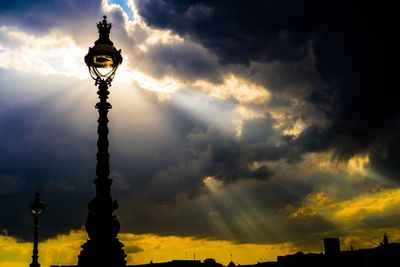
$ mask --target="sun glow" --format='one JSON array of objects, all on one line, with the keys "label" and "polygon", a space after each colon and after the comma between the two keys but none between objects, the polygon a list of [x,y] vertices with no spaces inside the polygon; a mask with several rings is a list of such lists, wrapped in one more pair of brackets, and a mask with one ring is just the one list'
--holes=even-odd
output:
[{"label": "sun glow", "polygon": [[[87,51],[77,46],[72,38],[63,32],[55,30],[41,36],[37,36],[26,33],[18,29],[5,26],[0,26],[0,50],[4,50],[0,55],[0,67],[4,68],[45,75],[56,74],[60,74],[77,77],[81,79],[88,78],[86,74],[87,70],[84,64],[82,64],[82,60]],[[6,42],[1,40],[8,40]]]},{"label": "sun glow", "polygon": [[139,87],[148,90],[155,92],[164,93],[173,93],[180,89],[183,85],[181,84],[176,80],[171,77],[165,77],[159,80],[153,78],[139,71],[133,71],[132,73],[131,71],[131,76],[132,80],[136,82]]}]

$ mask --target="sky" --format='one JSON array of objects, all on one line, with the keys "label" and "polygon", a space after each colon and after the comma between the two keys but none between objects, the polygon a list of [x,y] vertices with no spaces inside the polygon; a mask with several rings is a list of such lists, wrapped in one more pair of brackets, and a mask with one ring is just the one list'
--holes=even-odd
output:
[{"label": "sky", "polygon": [[399,130],[400,107],[388,63],[394,61],[390,38],[393,34],[387,4],[372,1],[290,0],[277,1],[201,0],[176,1],[170,0],[15,0],[0,2],[0,266],[19,267],[29,264],[32,247],[32,220],[28,207],[33,200],[35,190],[39,188],[46,208],[40,220],[39,262],[44,266],[55,264],[76,264],[80,248],[87,238],[84,228],[88,202],[94,195],[97,112],[94,107],[97,101],[96,88],[82,59],[98,37],[96,25],[105,14],[113,25],[110,37],[124,58],[110,89],[109,101],[113,106],[109,114],[112,196],[119,202],[120,239],[124,243],[129,264],[170,261],[174,259],[213,258],[225,265],[232,260],[240,265],[275,260],[276,256],[298,252],[321,252],[323,237],[340,237],[342,249],[374,247],[386,232],[392,242],[400,242]]}]

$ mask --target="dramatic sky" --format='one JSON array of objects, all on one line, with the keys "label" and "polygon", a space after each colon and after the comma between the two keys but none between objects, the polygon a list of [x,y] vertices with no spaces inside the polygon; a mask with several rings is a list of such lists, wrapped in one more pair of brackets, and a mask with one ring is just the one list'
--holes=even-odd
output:
[{"label": "dramatic sky", "polygon": [[378,242],[385,231],[392,241],[400,241],[400,130],[400,107],[394,86],[389,81],[389,62],[393,61],[389,37],[396,33],[390,31],[386,7],[372,1],[268,0],[175,1],[171,0],[13,0],[0,3],[0,266],[19,267],[29,264],[32,245],[32,220],[28,207],[37,188],[41,190],[46,209],[40,220],[40,261],[44,267],[53,264],[76,264],[81,245],[87,238],[83,227],[87,212],[87,203],[94,195],[97,111],[93,108],[97,100],[96,89],[82,58],[98,36],[96,24],[105,14],[113,25],[110,37],[125,58],[111,86],[110,101],[113,107],[109,114],[112,193],[119,203],[121,235],[130,264],[167,261],[174,259],[202,259],[212,257],[224,264],[229,263],[232,252],[234,262],[243,264],[276,259],[277,255],[306,251],[322,252],[322,237],[341,237],[342,249],[371,247]]}]

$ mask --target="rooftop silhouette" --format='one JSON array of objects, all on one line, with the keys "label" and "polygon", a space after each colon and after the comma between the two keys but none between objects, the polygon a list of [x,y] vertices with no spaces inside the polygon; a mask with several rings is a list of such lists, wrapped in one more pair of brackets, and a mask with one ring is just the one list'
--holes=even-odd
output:
[{"label": "rooftop silhouette", "polygon": [[[261,262],[251,265],[237,265],[231,260],[227,267],[241,266],[242,267],[392,267],[399,266],[400,262],[400,243],[390,243],[388,237],[385,232],[381,243],[376,247],[365,249],[360,249],[340,250],[340,238],[324,238],[324,253],[306,253],[300,252],[290,255],[278,256],[276,261]],[[222,267],[223,265],[210,258],[203,261],[197,260],[173,260],[168,262],[156,263],[151,262],[147,264],[131,265],[127,265],[127,267]],[[67,266],[62,266],[54,265],[53,267],[76,267],[71,265]]]}]

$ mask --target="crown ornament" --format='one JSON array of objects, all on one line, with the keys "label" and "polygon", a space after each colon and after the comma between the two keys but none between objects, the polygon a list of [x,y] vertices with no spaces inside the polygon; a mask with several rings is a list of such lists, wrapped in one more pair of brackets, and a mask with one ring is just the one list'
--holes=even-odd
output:
[{"label": "crown ornament", "polygon": [[103,20],[96,24],[99,31],[99,38],[96,42],[95,40],[95,45],[100,44],[108,44],[113,45],[113,43],[110,39],[109,37],[111,28],[112,28],[112,24],[107,22],[107,16],[103,15]]}]

